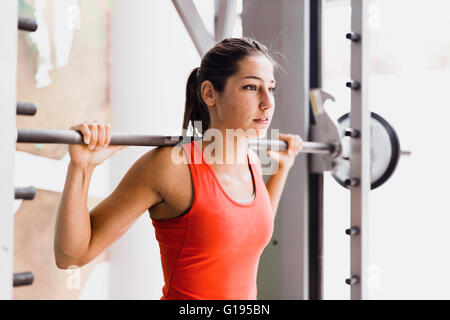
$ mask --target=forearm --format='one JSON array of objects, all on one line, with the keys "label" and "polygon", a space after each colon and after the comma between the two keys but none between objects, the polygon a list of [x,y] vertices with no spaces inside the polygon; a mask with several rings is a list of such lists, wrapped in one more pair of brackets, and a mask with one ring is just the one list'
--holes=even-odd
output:
[{"label": "forearm", "polygon": [[88,249],[91,237],[91,224],[89,212],[87,205],[87,200],[90,180],[94,169],[93,167],[82,168],[75,165],[71,162],[68,167],[65,184],[58,210],[55,229],[54,249],[57,266],[64,266],[72,264],[77,264],[86,253]]},{"label": "forearm", "polygon": [[274,214],[274,216],[276,215],[280,199],[286,182],[289,171],[288,169],[279,168],[276,173],[270,176],[266,183],[266,187],[270,196],[271,203]]}]

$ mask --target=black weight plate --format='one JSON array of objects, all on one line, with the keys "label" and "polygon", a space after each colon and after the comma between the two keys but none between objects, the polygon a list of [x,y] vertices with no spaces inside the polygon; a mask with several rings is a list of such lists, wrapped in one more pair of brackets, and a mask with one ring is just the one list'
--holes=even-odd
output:
[{"label": "black weight plate", "polygon": [[[372,190],[378,187],[388,180],[394,172],[398,164],[401,152],[399,139],[393,127],[382,117],[375,112],[371,112],[371,122],[376,121],[382,127],[389,138],[390,158],[385,170],[382,174],[371,182],[371,190]],[[339,184],[348,189],[349,187],[344,183],[345,179],[343,180],[334,174],[332,174],[333,177]],[[349,112],[340,117],[337,121],[340,125],[349,118]],[[346,128],[342,128],[343,132]]]}]

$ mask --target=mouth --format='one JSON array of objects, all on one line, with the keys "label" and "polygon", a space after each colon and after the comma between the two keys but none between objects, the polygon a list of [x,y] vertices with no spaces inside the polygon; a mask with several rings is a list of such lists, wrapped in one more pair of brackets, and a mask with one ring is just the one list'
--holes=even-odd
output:
[{"label": "mouth", "polygon": [[259,124],[269,124],[270,122],[270,118],[266,117],[261,117],[263,118],[254,119],[253,121]]}]

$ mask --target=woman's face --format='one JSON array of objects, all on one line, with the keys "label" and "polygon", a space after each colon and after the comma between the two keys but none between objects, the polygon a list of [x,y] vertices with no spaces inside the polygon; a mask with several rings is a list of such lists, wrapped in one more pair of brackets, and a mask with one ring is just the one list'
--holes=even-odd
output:
[{"label": "woman's face", "polygon": [[274,98],[275,82],[273,74],[273,64],[264,55],[257,55],[244,58],[238,63],[239,67],[239,71],[235,74],[227,79],[224,89],[221,93],[215,92],[216,96],[215,105],[210,108],[211,122],[211,127],[222,129],[242,129],[247,137],[252,138],[260,138],[265,136],[274,112],[275,103]]}]

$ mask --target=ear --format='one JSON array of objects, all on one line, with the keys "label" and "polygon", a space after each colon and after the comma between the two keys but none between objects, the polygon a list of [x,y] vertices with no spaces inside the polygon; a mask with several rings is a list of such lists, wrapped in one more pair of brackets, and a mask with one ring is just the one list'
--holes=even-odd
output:
[{"label": "ear", "polygon": [[203,100],[208,107],[213,107],[216,103],[217,94],[211,81],[207,80],[201,84],[201,96]]}]

